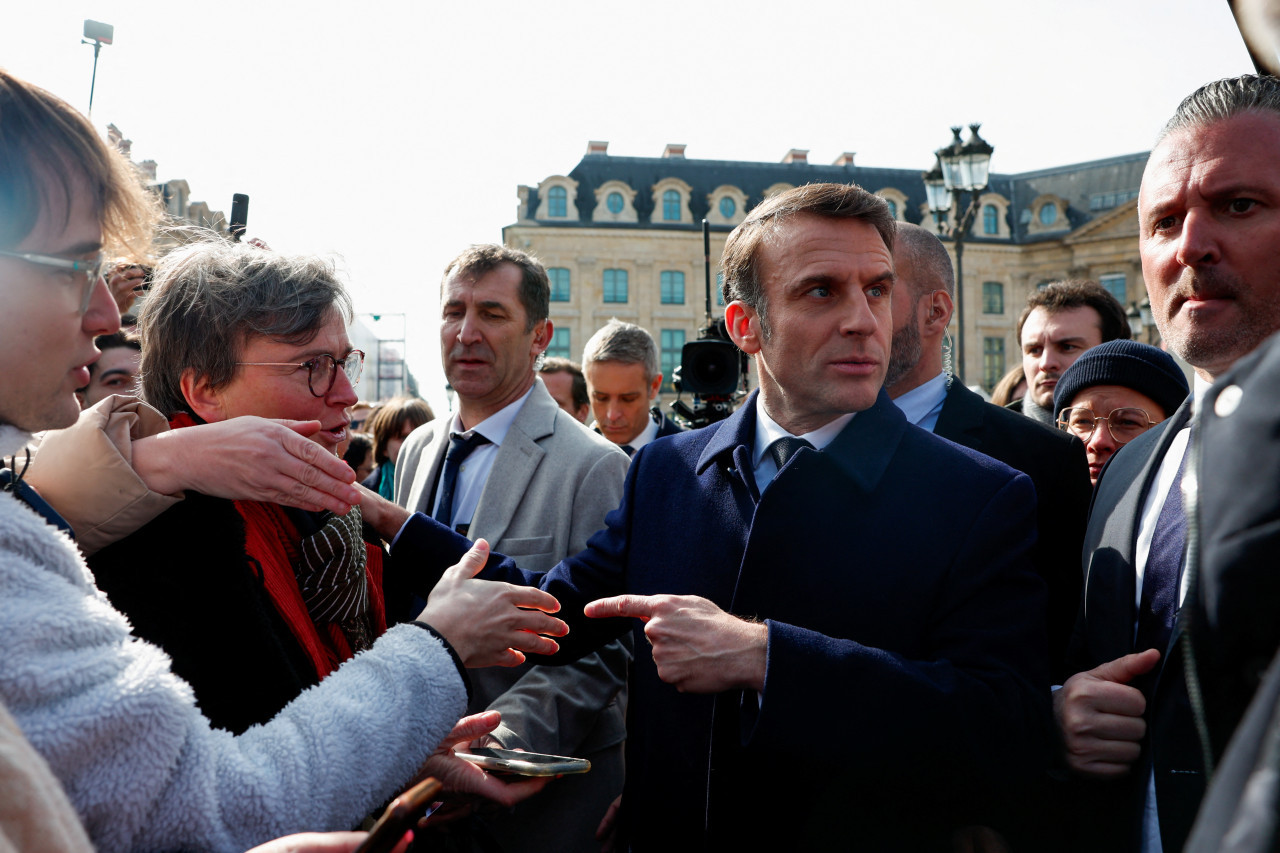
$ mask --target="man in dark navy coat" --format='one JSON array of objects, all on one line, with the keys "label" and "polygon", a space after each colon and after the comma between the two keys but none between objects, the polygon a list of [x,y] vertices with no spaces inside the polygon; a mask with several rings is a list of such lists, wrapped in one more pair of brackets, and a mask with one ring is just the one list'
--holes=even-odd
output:
[{"label": "man in dark navy coat", "polygon": [[[1049,724],[1043,585],[1031,567],[1036,502],[1028,477],[909,425],[882,389],[890,342],[894,223],[884,202],[854,185],[802,186],[761,203],[730,236],[723,259],[727,327],[736,344],[755,358],[761,386],[734,415],[716,425],[646,445],[633,457],[621,505],[583,551],[543,575],[525,574],[494,556],[486,575],[535,582],[558,597],[573,628],[560,647],[570,658],[638,625],[621,830],[633,849],[786,849],[947,850],[955,827],[998,823],[1004,796],[1043,769]],[[400,535],[416,537],[441,569],[467,541],[417,515]]]},{"label": "man in dark navy coat", "polygon": [[1163,131],[1148,161],[1138,201],[1140,254],[1153,313],[1166,346],[1196,368],[1195,393],[1170,418],[1122,447],[1102,472],[1092,506],[1085,544],[1085,587],[1082,613],[1071,655],[1078,671],[1054,697],[1067,766],[1094,789],[1099,801],[1083,819],[1092,835],[1079,845],[1088,850],[1181,850],[1204,789],[1203,764],[1191,717],[1178,642],[1183,629],[1185,517],[1180,485],[1193,410],[1211,383],[1280,326],[1280,114],[1280,80],[1250,75],[1208,84],[1185,99]]},{"label": "man in dark navy coat", "polygon": [[894,254],[897,279],[893,303],[894,335],[885,388],[912,424],[998,460],[1028,475],[1035,486],[1037,505],[1037,541],[1034,552],[1035,567],[1047,583],[1050,656],[1055,684],[1066,678],[1065,655],[1078,610],[1081,587],[1080,554],[1092,491],[1084,446],[1078,439],[984,400],[943,367],[943,339],[952,317],[955,282],[950,258],[938,237],[921,226],[898,222]]}]

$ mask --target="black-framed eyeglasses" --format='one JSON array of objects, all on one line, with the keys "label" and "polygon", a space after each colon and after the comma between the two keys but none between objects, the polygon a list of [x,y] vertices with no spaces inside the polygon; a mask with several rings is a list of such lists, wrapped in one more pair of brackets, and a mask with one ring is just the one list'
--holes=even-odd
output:
[{"label": "black-framed eyeglasses", "polygon": [[1125,444],[1143,433],[1155,424],[1144,409],[1133,407],[1114,408],[1106,417],[1099,417],[1088,407],[1070,407],[1062,411],[1057,422],[1059,427],[1086,442],[1091,438],[1098,422],[1106,422],[1108,430],[1113,440],[1118,444]]},{"label": "black-framed eyeglasses", "polygon": [[0,250],[0,256],[16,258],[37,265],[58,269],[68,273],[73,285],[79,288],[79,312],[83,315],[87,310],[97,281],[103,277],[108,263],[105,255],[101,254],[90,260],[75,260],[35,253],[26,253]]},{"label": "black-framed eyeglasses", "polygon": [[352,386],[357,385],[361,376],[365,355],[364,351],[352,350],[344,359],[340,360],[330,354],[323,354],[302,363],[280,363],[236,362],[239,366],[261,366],[292,367],[299,370],[305,368],[308,372],[308,387],[313,396],[324,397],[330,392],[336,380],[338,368],[342,369]]}]

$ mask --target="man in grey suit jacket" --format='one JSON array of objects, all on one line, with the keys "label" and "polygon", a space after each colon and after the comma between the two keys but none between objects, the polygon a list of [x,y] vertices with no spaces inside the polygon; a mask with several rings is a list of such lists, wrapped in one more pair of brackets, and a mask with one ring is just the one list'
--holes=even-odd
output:
[{"label": "man in grey suit jacket", "polygon": [[[396,502],[427,514],[520,560],[525,568],[543,571],[584,548],[589,537],[604,525],[605,514],[619,505],[628,458],[622,451],[563,412],[536,376],[535,365],[553,335],[548,313],[549,285],[543,266],[523,252],[498,245],[473,246],[449,264],[442,288],[441,352],[446,375],[458,395],[458,412],[420,427],[405,440],[398,459]],[[590,758],[594,767],[586,776],[561,778],[510,814],[486,817],[484,830],[495,835],[504,850],[598,850],[593,831],[622,787],[625,691],[630,648],[617,641],[571,666],[507,668],[495,676],[473,673],[472,708],[501,710],[504,722],[491,736],[498,746]],[[447,460],[458,456],[452,472]]]}]

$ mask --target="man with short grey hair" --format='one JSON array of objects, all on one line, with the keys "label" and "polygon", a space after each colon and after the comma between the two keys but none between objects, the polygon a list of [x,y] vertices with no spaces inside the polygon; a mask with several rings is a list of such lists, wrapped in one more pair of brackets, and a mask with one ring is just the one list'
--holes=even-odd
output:
[{"label": "man with short grey hair", "polygon": [[584,351],[583,362],[596,430],[620,447],[630,456],[654,439],[683,431],[654,405],[664,376],[658,368],[657,347],[651,335],[641,326],[612,319],[589,339]]},{"label": "man with short grey hair", "polygon": [[[549,283],[542,264],[523,251],[500,245],[472,246],[448,264],[442,284],[440,342],[445,374],[458,397],[458,411],[419,427],[403,442],[397,464],[396,502],[520,557],[523,564],[544,569],[582,548],[621,499],[627,456],[562,410],[537,378],[536,366],[552,337],[553,323],[548,317]],[[590,775],[562,778],[510,813],[485,817],[486,826],[506,851],[598,850],[593,831],[622,787],[625,695],[629,649],[617,641],[568,667],[525,667],[472,675],[472,709],[502,711],[503,723],[491,738],[497,746],[589,758],[594,765]]]}]

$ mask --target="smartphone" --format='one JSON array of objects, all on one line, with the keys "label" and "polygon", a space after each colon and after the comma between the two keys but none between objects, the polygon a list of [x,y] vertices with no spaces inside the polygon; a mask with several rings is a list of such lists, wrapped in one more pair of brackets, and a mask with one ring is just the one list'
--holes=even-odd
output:
[{"label": "smartphone", "polygon": [[457,757],[475,764],[489,771],[525,776],[555,776],[588,772],[591,766],[590,761],[586,759],[494,748],[471,748],[466,752],[456,752]]},{"label": "smartphone", "polygon": [[356,849],[355,853],[388,853],[395,848],[407,831],[413,828],[419,819],[437,798],[443,786],[436,778],[429,777],[394,799],[370,831],[364,842]]}]

